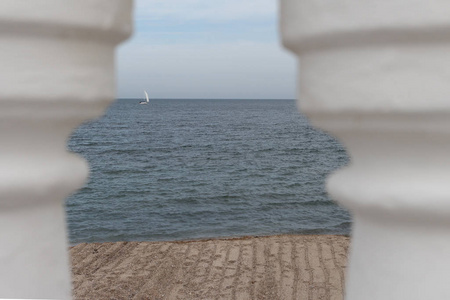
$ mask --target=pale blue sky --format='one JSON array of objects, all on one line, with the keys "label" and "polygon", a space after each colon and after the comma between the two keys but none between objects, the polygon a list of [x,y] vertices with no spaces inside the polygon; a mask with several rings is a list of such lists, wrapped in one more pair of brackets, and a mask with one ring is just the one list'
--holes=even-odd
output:
[{"label": "pale blue sky", "polygon": [[143,98],[143,90],[147,90],[151,98],[206,98],[291,99],[295,98],[295,84],[296,62],[293,56],[285,51],[280,45],[277,30],[277,0],[135,0],[135,28],[133,37],[119,48],[117,58],[118,98]]}]

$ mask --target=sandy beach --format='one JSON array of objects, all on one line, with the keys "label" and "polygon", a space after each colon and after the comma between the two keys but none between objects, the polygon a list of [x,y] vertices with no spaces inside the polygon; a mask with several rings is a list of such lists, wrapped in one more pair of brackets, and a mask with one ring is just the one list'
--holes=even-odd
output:
[{"label": "sandy beach", "polygon": [[78,244],[70,249],[73,278],[73,293],[75,299],[272,299],[343,299],[345,274],[349,241],[349,237],[326,235],[280,235],[276,236],[165,242],[130,242]]}]

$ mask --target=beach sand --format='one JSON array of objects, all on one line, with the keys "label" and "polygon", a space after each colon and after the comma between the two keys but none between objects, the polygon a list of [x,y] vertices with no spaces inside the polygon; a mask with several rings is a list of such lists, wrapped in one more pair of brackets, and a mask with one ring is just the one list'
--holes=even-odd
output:
[{"label": "beach sand", "polygon": [[72,264],[74,299],[268,299],[272,300],[281,299],[343,299],[345,272],[349,242],[349,238],[344,236],[320,235],[279,235],[264,237],[243,237],[239,238],[165,242],[128,242],[79,244],[70,249]]}]

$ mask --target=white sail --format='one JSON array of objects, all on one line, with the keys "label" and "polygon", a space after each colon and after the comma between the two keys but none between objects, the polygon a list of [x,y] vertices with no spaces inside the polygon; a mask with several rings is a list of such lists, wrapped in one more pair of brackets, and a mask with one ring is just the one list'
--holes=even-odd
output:
[{"label": "white sail", "polygon": [[146,97],[146,101],[140,101],[139,104],[148,104],[149,103],[149,99],[148,95],[146,91],[144,91]]}]

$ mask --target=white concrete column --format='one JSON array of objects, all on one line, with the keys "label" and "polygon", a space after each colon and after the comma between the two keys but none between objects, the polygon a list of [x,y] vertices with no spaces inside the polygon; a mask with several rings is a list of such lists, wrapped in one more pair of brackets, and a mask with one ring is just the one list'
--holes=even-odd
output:
[{"label": "white concrete column", "polygon": [[131,0],[20,0],[1,0],[0,5],[0,298],[28,298],[65,299],[70,298],[71,292],[64,206],[64,199],[71,193],[80,188],[87,178],[88,168],[84,160],[66,151],[66,142],[72,130],[84,121],[100,116],[115,96],[114,59],[114,47],[131,33]]},{"label": "white concrete column", "polygon": [[351,211],[354,218],[352,242],[346,292],[348,300],[423,299],[450,299],[450,30],[450,2],[443,0],[422,1],[408,0],[374,1],[347,0],[343,1],[308,0],[280,0],[280,28],[284,45],[299,57],[299,106],[314,125],[335,135],[346,147],[351,157],[351,164],[331,176],[328,182],[328,190],[332,197]]}]

